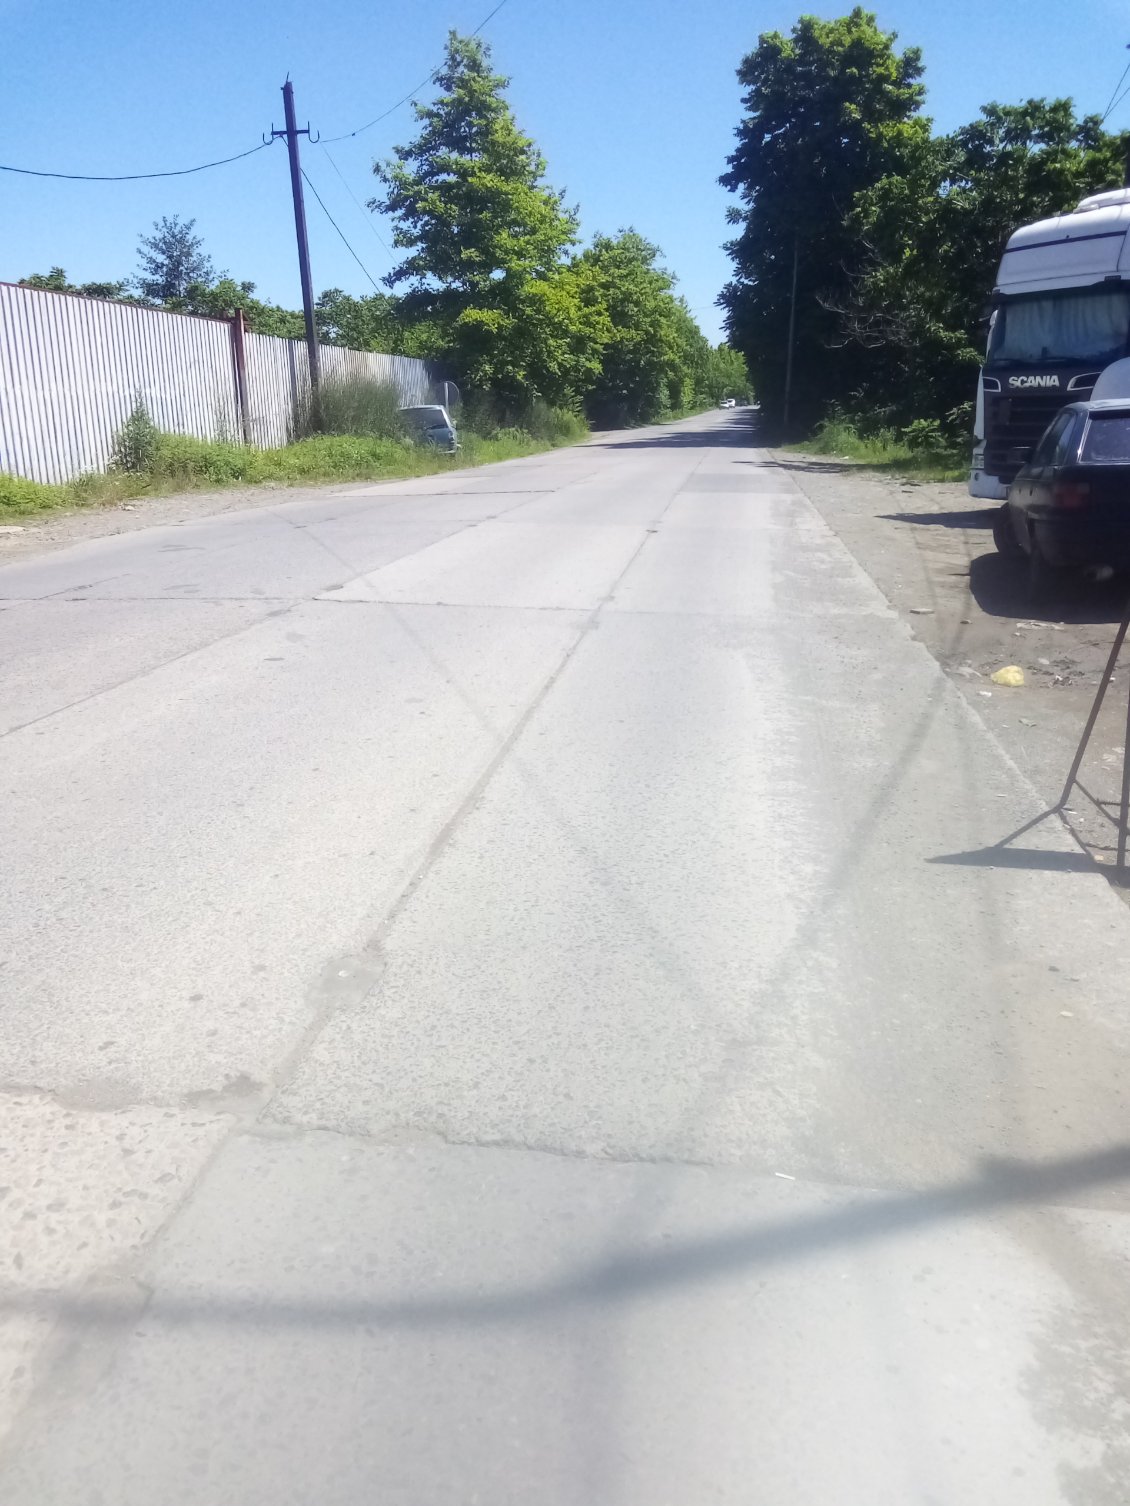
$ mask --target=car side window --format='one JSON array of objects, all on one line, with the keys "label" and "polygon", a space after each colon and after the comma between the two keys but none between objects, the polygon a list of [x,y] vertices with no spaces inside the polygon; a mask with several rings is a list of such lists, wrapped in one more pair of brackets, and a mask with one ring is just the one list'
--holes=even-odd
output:
[{"label": "car side window", "polygon": [[1062,466],[1070,462],[1077,449],[1082,424],[1080,415],[1076,414],[1069,417],[1057,441],[1049,464],[1056,467]]},{"label": "car side window", "polygon": [[1062,412],[1053,422],[1043,435],[1031,457],[1029,464],[1033,466],[1046,466],[1052,463],[1052,459],[1060,439],[1071,420],[1071,415]]}]

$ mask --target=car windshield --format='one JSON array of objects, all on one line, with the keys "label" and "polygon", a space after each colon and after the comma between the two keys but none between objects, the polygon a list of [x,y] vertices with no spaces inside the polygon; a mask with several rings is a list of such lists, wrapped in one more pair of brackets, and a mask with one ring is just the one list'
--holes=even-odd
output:
[{"label": "car windshield", "polygon": [[1020,298],[1006,302],[997,310],[989,340],[988,363],[1033,365],[1072,362],[1108,363],[1125,353],[1130,322],[1130,290],[1094,291]]},{"label": "car windshield", "polygon": [[1099,464],[1130,464],[1130,413],[1115,413],[1106,415],[1092,415],[1084,440],[1081,455],[1083,461]]},{"label": "car windshield", "polygon": [[402,416],[408,423],[417,428],[425,430],[429,429],[449,427],[449,421],[445,410],[439,406],[423,406],[401,409]]}]

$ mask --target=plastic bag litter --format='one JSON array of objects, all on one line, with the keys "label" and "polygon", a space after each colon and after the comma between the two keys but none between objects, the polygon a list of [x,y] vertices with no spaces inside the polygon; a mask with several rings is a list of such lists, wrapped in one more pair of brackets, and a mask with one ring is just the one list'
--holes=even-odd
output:
[{"label": "plastic bag litter", "polygon": [[993,683],[1003,686],[1017,688],[1026,684],[1023,669],[1015,665],[1007,665],[992,673],[990,678]]}]

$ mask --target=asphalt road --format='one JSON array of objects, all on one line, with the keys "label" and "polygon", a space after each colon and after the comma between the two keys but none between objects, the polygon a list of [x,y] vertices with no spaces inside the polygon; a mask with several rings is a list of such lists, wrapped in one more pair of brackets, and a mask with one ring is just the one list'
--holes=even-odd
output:
[{"label": "asphalt road", "polygon": [[1130,1132],[1127,1115],[1130,915],[1053,822],[1031,834],[1015,867],[987,866],[982,851],[1040,811],[1038,796],[739,413],[711,416],[474,472],[312,493],[295,501],[90,542],[0,570],[3,1006],[0,1015],[0,1386],[5,1402],[0,1498],[9,1506],[672,1506],[1052,1506],[1123,1506],[1130,1469]]}]

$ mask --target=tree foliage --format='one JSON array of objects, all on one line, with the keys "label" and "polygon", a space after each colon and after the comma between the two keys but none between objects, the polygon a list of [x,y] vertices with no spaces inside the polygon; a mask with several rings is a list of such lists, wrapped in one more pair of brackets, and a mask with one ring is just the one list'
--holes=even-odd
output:
[{"label": "tree foliage", "polygon": [[674,278],[658,264],[659,249],[630,228],[613,237],[597,234],[591,247],[582,254],[577,264],[590,275],[609,325],[599,371],[587,399],[593,420],[601,426],[643,422],[669,407],[669,380],[677,354],[676,324],[680,310],[671,295]]},{"label": "tree foliage", "polygon": [[194,234],[195,220],[182,221],[175,215],[154,222],[151,234],[140,236],[138,246],[139,272],[137,287],[143,297],[158,302],[185,298],[193,284],[208,286],[215,280],[215,272],[211,258],[204,252],[202,238]]},{"label": "tree foliage", "polygon": [[488,388],[516,405],[532,388],[552,402],[567,401],[593,362],[597,332],[586,320],[587,308],[579,285],[562,267],[563,254],[576,238],[577,216],[545,181],[545,162],[531,140],[520,131],[504,94],[509,81],[491,71],[489,50],[483,42],[449,33],[444,63],[436,78],[439,96],[433,103],[415,106],[420,133],[373,170],[386,191],[371,206],[394,218],[394,245],[408,253],[386,279],[390,287],[402,287],[401,318],[425,326],[435,354],[449,359],[467,382]]},{"label": "tree foliage", "polygon": [[871,13],[858,7],[836,21],[802,17],[788,35],[765,34],[739,67],[745,111],[723,183],[739,197],[730,217],[739,232],[729,245],[735,273],[723,296],[731,342],[746,355],[768,414],[781,417],[794,252],[797,278],[792,417],[803,428],[834,408],[859,413],[875,425],[954,417],[971,397],[985,332],[981,320],[1005,240],[1018,225],[1073,208],[1082,195],[1120,183],[1126,140],[1103,132],[1097,117],[1077,118],[1070,100],[1031,100],[1019,105],[988,104],[973,123],[936,137],[923,108],[922,63],[918,49],[899,50]]},{"label": "tree foliage", "polygon": [[483,306],[529,278],[549,274],[576,237],[577,216],[544,181],[546,164],[532,141],[520,131],[504,95],[509,80],[490,71],[490,50],[482,41],[449,32],[444,64],[435,77],[441,94],[432,104],[414,106],[421,130],[410,144],[395,148],[394,160],[375,164],[374,171],[386,192],[370,204],[395,220],[394,245],[410,253],[386,278],[390,287],[405,285],[410,306],[422,314],[440,312],[456,317],[464,308]]},{"label": "tree foliage", "polygon": [[518,414],[534,398],[562,407],[584,407],[598,422],[640,422],[692,403],[706,389],[711,350],[684,307],[672,295],[673,278],[658,265],[658,250],[633,231],[597,237],[588,249],[576,255],[577,214],[545,180],[546,164],[533,142],[520,129],[505,97],[507,79],[493,72],[486,43],[451,32],[434,102],[415,107],[420,129],[415,139],[373,168],[385,191],[371,206],[393,217],[395,245],[408,253],[387,279],[390,287],[403,289],[397,312],[405,331],[400,348],[446,361],[467,387],[490,393],[502,408]]},{"label": "tree foliage", "polygon": [[131,301],[129,280],[110,282],[91,282],[77,285],[69,283],[64,268],[55,265],[46,273],[32,274],[20,280],[20,285],[42,290],[67,293],[86,297],[116,301]]},{"label": "tree foliage", "polygon": [[[534,142],[520,129],[506,97],[507,79],[493,71],[487,45],[451,32],[433,101],[416,106],[416,135],[373,169],[382,191],[370,206],[391,216],[400,261],[387,278],[388,292],[357,297],[338,287],[323,291],[314,310],[320,340],[362,350],[381,350],[434,360],[456,379],[489,422],[502,426],[522,422],[559,435],[578,431],[582,412],[603,424],[647,422],[728,396],[749,395],[743,359],[728,347],[711,348],[661,263],[659,249],[633,229],[597,236],[586,250],[578,250],[578,214],[546,180],[546,163]],[[301,338],[302,315],[255,298],[255,283],[216,274],[194,225],[175,216],[158,221],[141,241],[142,275],[136,285],[143,300],[183,312],[229,319],[238,308],[253,332]],[[58,268],[32,281],[44,287],[66,284]],[[126,294],[125,283],[106,286],[110,297]]]},{"label": "tree foliage", "polygon": [[928,142],[916,158],[913,173],[885,178],[857,198],[849,223],[866,248],[865,267],[840,311],[845,334],[857,346],[871,350],[870,383],[861,393],[888,418],[902,423],[919,415],[943,415],[970,399],[984,341],[983,313],[1004,244],[1017,226],[1073,208],[1084,195],[1120,183],[1125,143],[1103,131],[1096,117],[1077,119],[1070,100],[1032,100],[1019,105],[986,104],[976,122]]},{"label": "tree foliage", "polygon": [[315,317],[320,341],[359,350],[391,352],[399,343],[399,330],[394,303],[387,295],[377,293],[355,297],[338,288],[324,290],[315,302]]},{"label": "tree foliage", "polygon": [[858,194],[888,175],[896,174],[927,135],[926,123],[916,116],[923,99],[919,50],[896,51],[894,34],[881,31],[873,14],[858,7],[835,21],[803,16],[788,34],[766,33],[738,68],[745,112],[723,182],[740,200],[730,215],[739,232],[729,244],[735,275],[723,295],[731,341],[746,353],[763,405],[776,414],[782,404],[793,272],[796,268],[797,318],[792,411],[803,419],[815,417],[828,383],[837,389],[850,381],[852,358],[843,354],[835,314],[826,306],[845,296],[862,263],[862,247],[845,222]]}]

